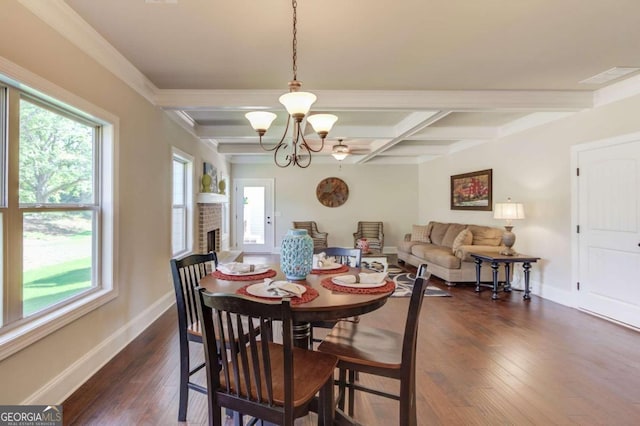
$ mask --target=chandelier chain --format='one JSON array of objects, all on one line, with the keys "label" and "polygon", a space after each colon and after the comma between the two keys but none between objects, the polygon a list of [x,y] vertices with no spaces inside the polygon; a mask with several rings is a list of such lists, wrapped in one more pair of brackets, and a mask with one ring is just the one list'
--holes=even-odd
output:
[{"label": "chandelier chain", "polygon": [[293,81],[297,80],[297,0],[292,0],[293,12],[293,33],[292,48],[293,56],[292,54],[293,72]]}]

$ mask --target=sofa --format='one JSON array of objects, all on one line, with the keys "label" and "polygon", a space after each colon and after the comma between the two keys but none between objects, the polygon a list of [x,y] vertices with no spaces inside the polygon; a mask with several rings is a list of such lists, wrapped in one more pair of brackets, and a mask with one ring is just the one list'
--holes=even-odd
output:
[{"label": "sofa", "polygon": [[[476,282],[476,266],[474,260],[469,254],[474,251],[494,252],[498,253],[505,248],[502,244],[503,229],[485,226],[453,223],[444,223],[432,221],[425,225],[413,225],[411,234],[406,234],[403,241],[398,244],[398,260],[417,266],[423,263],[427,264],[427,271],[443,280],[450,286],[464,282]],[[492,282],[492,268],[484,264],[481,270],[481,282]],[[504,265],[500,265],[499,272],[499,280],[504,282],[505,276]]]}]

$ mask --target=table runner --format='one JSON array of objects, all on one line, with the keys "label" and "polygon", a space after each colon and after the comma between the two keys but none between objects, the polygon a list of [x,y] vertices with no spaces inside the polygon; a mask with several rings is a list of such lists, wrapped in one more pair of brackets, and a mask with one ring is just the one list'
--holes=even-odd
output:
[{"label": "table runner", "polygon": [[277,275],[277,271],[270,269],[263,273],[252,275],[231,275],[225,274],[218,270],[214,271],[211,275],[216,278],[229,281],[255,281],[273,277]]},{"label": "table runner", "polygon": [[339,285],[332,282],[332,278],[330,277],[322,280],[321,283],[322,286],[330,290],[340,292],[358,294],[377,294],[382,293],[393,292],[395,288],[395,283],[392,281],[386,280],[386,284],[380,287],[369,288],[365,288],[349,287]]},{"label": "table runner", "polygon": [[332,274],[343,273],[349,271],[349,266],[347,265],[343,265],[339,268],[333,269],[312,269],[311,273],[314,274],[318,275],[327,274]]},{"label": "table runner", "polygon": [[[292,297],[290,300],[290,305],[296,305],[306,303],[313,300],[319,296],[318,291],[311,287],[303,284],[297,283],[295,284],[305,285],[306,291],[299,297]],[[254,284],[248,284],[236,290],[236,294],[237,294],[263,300],[270,301],[277,301],[282,299],[280,298],[271,298],[256,296],[251,294],[247,292],[247,287]]]}]

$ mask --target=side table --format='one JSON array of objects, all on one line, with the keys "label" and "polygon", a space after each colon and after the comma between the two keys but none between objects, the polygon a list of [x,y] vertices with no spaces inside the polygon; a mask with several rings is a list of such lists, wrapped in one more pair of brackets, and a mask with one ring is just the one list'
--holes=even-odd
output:
[{"label": "side table", "polygon": [[504,287],[505,292],[511,292],[510,274],[511,264],[516,263],[523,263],[525,285],[524,300],[530,300],[530,293],[529,284],[531,264],[536,262],[541,258],[520,254],[510,256],[493,253],[479,251],[470,253],[470,256],[475,259],[476,269],[476,286],[475,291],[480,293],[480,272],[483,261],[490,262],[492,270],[493,282],[493,289],[492,300],[498,300],[498,271],[500,262],[505,264],[505,273],[506,279]]}]

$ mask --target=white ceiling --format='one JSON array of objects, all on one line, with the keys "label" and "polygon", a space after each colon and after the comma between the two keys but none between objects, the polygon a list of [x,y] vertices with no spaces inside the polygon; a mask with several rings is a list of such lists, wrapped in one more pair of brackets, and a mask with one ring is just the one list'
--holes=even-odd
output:
[{"label": "white ceiling", "polygon": [[[579,84],[584,79],[615,66],[640,66],[640,24],[640,0],[406,0],[298,0],[298,78],[303,81],[303,88],[319,96],[312,112],[332,112],[339,116],[323,155],[314,156],[314,162],[335,161],[328,154],[337,137],[362,154],[344,160],[353,163],[414,163],[425,161],[593,107],[596,91],[605,86]],[[267,134],[267,141],[279,141],[286,120],[284,110],[277,100],[292,77],[291,42],[292,10],[290,0],[179,0],[175,3],[148,4],[143,0],[20,0],[25,5],[154,102],[182,118],[181,123],[203,139],[210,140],[233,162],[269,162],[271,155],[258,148],[256,135],[242,115],[253,108],[272,110],[280,115]]]}]

